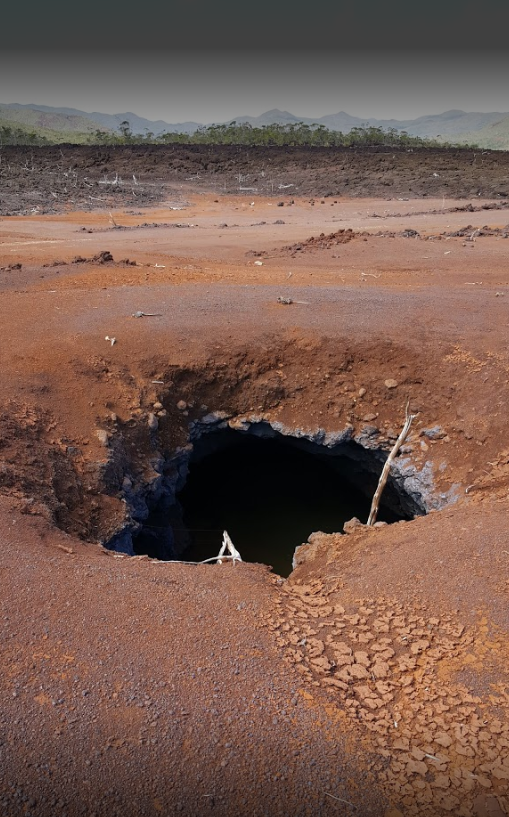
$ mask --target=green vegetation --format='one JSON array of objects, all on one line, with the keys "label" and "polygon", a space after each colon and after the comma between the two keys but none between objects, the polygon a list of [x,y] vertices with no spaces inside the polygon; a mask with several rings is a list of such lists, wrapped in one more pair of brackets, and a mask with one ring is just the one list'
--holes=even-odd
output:
[{"label": "green vegetation", "polygon": [[509,117],[506,116],[498,122],[486,126],[475,132],[465,134],[458,138],[458,142],[464,143],[471,146],[475,140],[475,146],[484,149],[509,150]]},{"label": "green vegetation", "polygon": [[53,112],[47,112],[29,108],[16,109],[4,104],[0,104],[0,126],[2,138],[2,144],[37,145],[70,143],[75,144],[86,144],[92,131],[91,121],[84,116],[70,116]]},{"label": "green vegetation", "polygon": [[0,145],[41,145],[64,144],[90,144],[90,131],[86,132],[82,132],[59,130],[38,126],[26,126],[13,121],[0,118]]},{"label": "green vegetation", "polygon": [[327,129],[324,125],[309,125],[304,123],[276,124],[254,127],[247,123],[218,124],[200,128],[192,134],[171,132],[156,136],[148,131],[145,135],[133,134],[126,120],[119,125],[119,133],[106,133],[97,129],[89,138],[89,144],[112,145],[161,144],[240,145],[251,146],[287,146],[344,147],[367,146],[416,147],[451,147],[448,143],[409,135],[407,132],[394,129],[384,130],[378,127],[367,126],[354,128],[347,134]]},{"label": "green vegetation", "polygon": [[142,136],[131,131],[128,121],[121,122],[116,132],[98,128],[94,131],[58,130],[41,126],[29,126],[0,118],[0,145],[25,145],[82,144],[107,146],[126,145],[162,145],[175,144],[208,145],[269,146],[354,147],[371,147],[380,146],[413,148],[420,147],[446,148],[454,146],[447,142],[414,136],[392,128],[387,130],[371,126],[357,127],[346,133],[330,130],[323,125],[309,125],[301,122],[289,124],[273,124],[254,127],[247,123],[216,124],[200,128],[192,134],[172,132],[155,135],[148,130]]},{"label": "green vegetation", "polygon": [[0,145],[38,145],[49,144],[49,140],[35,131],[30,131],[19,126],[11,125],[0,123]]}]

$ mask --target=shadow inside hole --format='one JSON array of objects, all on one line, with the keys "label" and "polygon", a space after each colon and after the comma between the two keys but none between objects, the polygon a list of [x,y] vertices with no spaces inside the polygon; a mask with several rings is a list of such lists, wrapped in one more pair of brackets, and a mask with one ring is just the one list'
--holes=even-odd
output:
[{"label": "shadow inside hole", "polygon": [[[186,485],[178,495],[184,522],[191,538],[191,545],[180,555],[182,560],[199,561],[218,554],[223,530],[227,530],[244,561],[267,563],[280,575],[288,576],[292,569],[292,559],[296,547],[305,542],[312,532],[321,531],[329,533],[341,531],[345,521],[355,516],[365,523],[369,514],[371,499],[349,483],[347,478],[335,466],[332,457],[315,455],[278,440],[239,435],[238,441],[191,462]],[[402,518],[382,507],[378,517],[380,521],[394,522]]]}]

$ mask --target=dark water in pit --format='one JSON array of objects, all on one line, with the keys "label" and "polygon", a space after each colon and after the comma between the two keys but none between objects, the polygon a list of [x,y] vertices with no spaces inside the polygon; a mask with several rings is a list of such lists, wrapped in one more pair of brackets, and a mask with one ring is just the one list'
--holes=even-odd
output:
[{"label": "dark water in pit", "polygon": [[[350,485],[332,466],[330,457],[314,455],[278,441],[246,437],[239,443],[208,455],[198,462],[191,463],[186,486],[177,496],[184,511],[184,522],[191,534],[193,544],[180,556],[182,560],[198,561],[217,555],[221,545],[223,530],[227,530],[244,561],[270,564],[279,575],[286,576],[291,572],[295,547],[305,542],[313,531],[340,532],[345,521],[355,516],[366,522],[372,501]],[[379,512],[379,520],[394,521],[395,517]]]}]

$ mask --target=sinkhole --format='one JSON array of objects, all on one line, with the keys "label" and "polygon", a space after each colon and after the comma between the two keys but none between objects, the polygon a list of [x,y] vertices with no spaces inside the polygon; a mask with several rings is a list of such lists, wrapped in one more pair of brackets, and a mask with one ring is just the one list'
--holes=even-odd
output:
[{"label": "sinkhole", "polygon": [[[173,505],[163,504],[154,509],[134,544],[134,551],[158,558],[176,558],[188,561],[200,561],[217,555],[221,543],[223,530],[227,530],[244,561],[269,564],[280,575],[289,576],[295,551],[314,531],[341,532],[345,522],[355,516],[365,523],[385,457],[377,459],[354,441],[343,446],[333,453],[318,445],[299,439],[278,435],[269,439],[228,429],[196,439],[187,464],[184,484],[176,491]],[[378,520],[390,523],[415,515],[404,504],[390,479],[379,511]],[[173,555],[169,555],[168,544],[173,546]]]}]

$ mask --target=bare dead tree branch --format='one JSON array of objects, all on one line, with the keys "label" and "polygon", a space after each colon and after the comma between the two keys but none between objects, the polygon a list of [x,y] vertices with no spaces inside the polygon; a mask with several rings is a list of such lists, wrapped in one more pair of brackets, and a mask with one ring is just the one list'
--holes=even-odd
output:
[{"label": "bare dead tree branch", "polygon": [[175,560],[159,560],[159,564],[175,563],[192,565],[190,564],[205,564],[213,562],[220,564],[225,560],[230,560],[234,564],[237,562],[243,562],[242,558],[232,541],[226,530],[223,533],[223,540],[221,548],[218,555],[198,562]]},{"label": "bare dead tree branch", "polygon": [[389,476],[391,465],[398,453],[400,448],[409,434],[411,425],[416,416],[409,413],[409,400],[406,406],[406,418],[404,426],[385,463],[381,474],[377,488],[374,495],[367,523],[368,527],[374,525],[377,517],[381,496],[387,482]]}]

